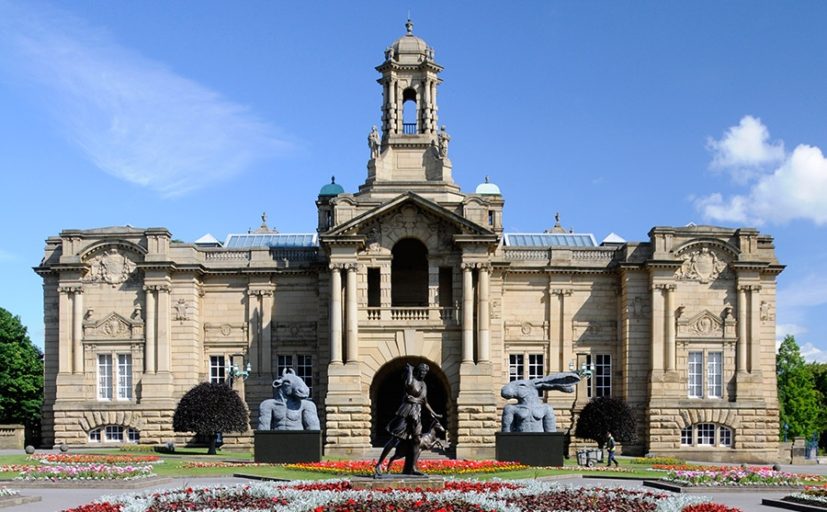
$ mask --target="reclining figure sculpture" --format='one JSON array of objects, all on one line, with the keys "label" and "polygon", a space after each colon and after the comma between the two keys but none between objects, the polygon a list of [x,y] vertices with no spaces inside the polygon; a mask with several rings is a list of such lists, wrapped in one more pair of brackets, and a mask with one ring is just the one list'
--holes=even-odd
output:
[{"label": "reclining figure sculpture", "polygon": [[578,374],[573,372],[563,372],[548,375],[540,378],[515,380],[503,386],[501,390],[501,396],[506,399],[517,398],[517,404],[510,403],[505,405],[502,416],[502,432],[556,432],[556,420],[553,409],[550,405],[541,402],[538,390],[558,390],[569,393],[573,392],[576,384],[581,380]]}]

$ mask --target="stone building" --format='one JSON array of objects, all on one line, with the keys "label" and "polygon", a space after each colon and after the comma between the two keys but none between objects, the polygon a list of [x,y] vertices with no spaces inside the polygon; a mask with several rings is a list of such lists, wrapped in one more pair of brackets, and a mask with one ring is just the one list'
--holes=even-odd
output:
[{"label": "stone building", "polygon": [[[92,445],[125,442],[153,443],[192,440],[172,431],[171,418],[178,398],[199,381],[224,380],[249,366],[250,376],[233,382],[252,410],[271,394],[271,381],[286,367],[308,380],[321,415],[326,454],[359,457],[385,441],[383,427],[397,405],[400,372],[406,362],[430,362],[429,391],[433,406],[447,415],[450,442],[459,458],[492,457],[503,403],[498,390],[508,380],[591,366],[595,373],[570,395],[550,391],[542,398],[556,409],[558,427],[566,431],[590,397],[610,395],[626,399],[639,417],[639,443],[623,447],[626,453],[675,455],[690,459],[770,461],[777,454],[778,416],[774,371],[776,277],[783,268],[776,260],[772,238],[751,228],[732,229],[707,226],[653,227],[644,242],[627,242],[613,235],[598,245],[591,234],[568,232],[558,224],[543,233],[503,233],[504,196],[488,180],[467,194],[453,181],[448,132],[438,125],[437,93],[442,69],[429,46],[407,24],[407,33],[388,47],[378,70],[383,94],[381,129],[371,129],[366,181],[352,194],[333,182],[320,189],[316,232],[285,234],[263,226],[254,232],[228,235],[223,244],[210,236],[193,243],[174,242],[168,229],[120,227],[65,231],[47,240],[44,261],[35,269],[44,281],[46,382],[43,428],[45,444]],[[227,442],[250,445],[251,433],[227,437]]]}]

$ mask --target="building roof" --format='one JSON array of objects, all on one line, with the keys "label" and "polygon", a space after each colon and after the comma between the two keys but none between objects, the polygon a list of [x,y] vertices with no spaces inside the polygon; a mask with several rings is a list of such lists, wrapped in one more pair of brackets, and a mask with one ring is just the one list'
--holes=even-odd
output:
[{"label": "building roof", "polygon": [[589,233],[504,233],[504,245],[508,247],[598,247],[593,235]]},{"label": "building roof", "polygon": [[198,239],[193,243],[196,245],[211,245],[220,246],[221,242],[215,238],[212,234],[208,233]]},{"label": "building roof", "polygon": [[319,192],[319,196],[336,196],[344,192],[344,188],[340,185],[335,183],[335,175],[331,179],[331,183],[324,185]]},{"label": "building roof", "polygon": [[625,244],[627,241],[615,233],[613,232],[606,236],[602,242],[602,244]]},{"label": "building roof", "polygon": [[316,233],[275,233],[263,234],[246,233],[242,234],[229,234],[224,243],[224,247],[232,249],[253,248],[313,248],[318,247],[318,238]]},{"label": "building roof", "polygon": [[479,184],[476,188],[475,191],[476,194],[487,195],[501,195],[500,189],[495,183],[490,182],[490,178],[486,175],[484,183]]}]

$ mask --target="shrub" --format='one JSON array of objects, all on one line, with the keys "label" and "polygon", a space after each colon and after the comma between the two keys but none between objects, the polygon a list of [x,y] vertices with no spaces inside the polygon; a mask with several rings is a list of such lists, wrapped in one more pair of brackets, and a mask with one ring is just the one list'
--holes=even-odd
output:
[{"label": "shrub", "polygon": [[636,425],[631,409],[626,402],[618,398],[608,397],[597,397],[588,402],[578,417],[574,436],[585,439],[590,439],[596,441],[601,449],[605,445],[607,438],[607,433],[611,432],[617,441],[622,443],[634,441]]},{"label": "shrub", "polygon": [[205,436],[210,440],[208,454],[216,454],[215,437],[216,432],[245,432],[248,427],[248,412],[246,406],[238,394],[227,385],[222,383],[201,383],[188,391],[181,399],[175,410],[173,418],[173,428],[175,432],[191,432]]}]

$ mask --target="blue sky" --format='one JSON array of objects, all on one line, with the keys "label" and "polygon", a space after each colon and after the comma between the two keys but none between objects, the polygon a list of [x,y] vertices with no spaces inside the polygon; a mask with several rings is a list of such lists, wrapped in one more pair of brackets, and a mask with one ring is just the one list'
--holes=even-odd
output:
[{"label": "blue sky", "polygon": [[350,192],[366,178],[367,134],[380,117],[381,90],[375,81],[385,47],[404,33],[404,21],[410,10],[416,33],[436,49],[436,60],[445,67],[439,96],[440,122],[449,128],[455,180],[469,192],[488,175],[504,191],[506,231],[540,231],[552,225],[559,210],[563,225],[601,238],[613,231],[628,240],[645,240],[651,226],[696,223],[755,226],[775,237],[779,260],[788,267],[779,278],[778,331],[795,334],[807,359],[827,361],[827,185],[827,39],[823,36],[826,2],[354,2],[122,2],[78,1],[66,3],[0,1],[0,169],[4,186],[0,211],[0,305],[22,317],[36,343],[42,346],[42,282],[30,269],[40,261],[45,238],[64,229],[122,225],[168,227],[176,238],[190,242],[208,232],[220,238],[258,226],[262,210],[280,232],[312,231],[315,226],[315,196],[332,174]]}]

